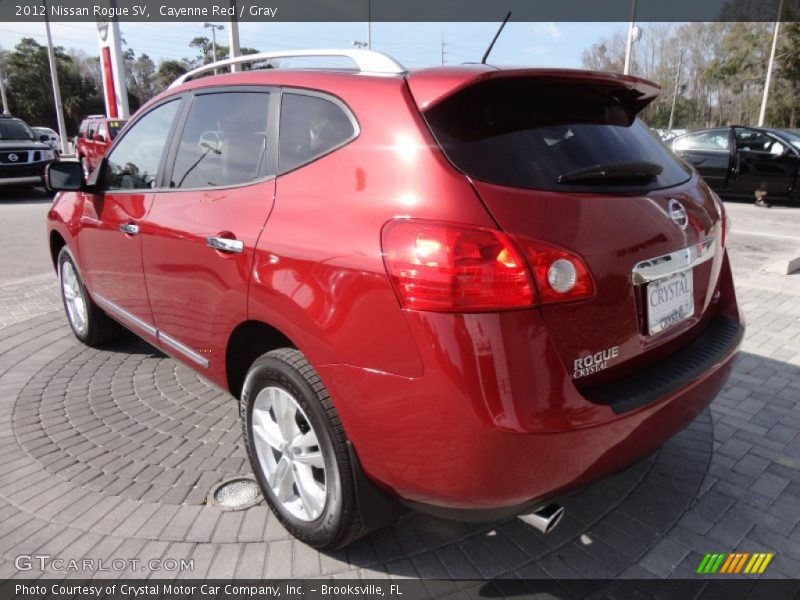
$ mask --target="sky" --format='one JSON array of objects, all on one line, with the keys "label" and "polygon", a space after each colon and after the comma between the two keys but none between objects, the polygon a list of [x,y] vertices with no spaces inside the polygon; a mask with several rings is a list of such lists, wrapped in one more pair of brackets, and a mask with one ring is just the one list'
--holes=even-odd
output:
[{"label": "sky", "polygon": [[[409,69],[437,65],[441,63],[441,40],[444,33],[445,63],[478,62],[500,23],[372,23],[372,48],[389,54]],[[490,61],[496,64],[581,68],[581,53],[599,39],[627,29],[628,23],[533,22],[512,22],[508,23],[493,50]],[[354,40],[367,41],[367,23],[284,23],[244,22],[239,25],[241,45],[269,51],[313,48],[317,49],[351,47]],[[203,22],[160,23],[120,23],[121,35],[136,54],[146,53],[153,59],[193,58],[196,52],[187,45],[192,38],[202,35],[211,37],[209,29],[204,29]],[[93,22],[62,23],[52,22],[53,44],[97,55],[96,28]],[[0,22],[0,47],[9,51],[24,37],[32,37],[42,44],[46,43],[44,23]],[[217,33],[218,42],[227,43],[227,23],[219,21],[226,29]]]}]

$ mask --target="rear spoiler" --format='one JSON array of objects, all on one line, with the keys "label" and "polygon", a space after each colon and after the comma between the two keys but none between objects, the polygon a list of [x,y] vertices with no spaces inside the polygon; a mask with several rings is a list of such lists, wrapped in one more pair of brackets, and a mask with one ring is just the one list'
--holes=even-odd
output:
[{"label": "rear spoiler", "polygon": [[409,73],[407,80],[410,90],[420,110],[427,111],[448,98],[469,87],[491,79],[514,78],[537,78],[549,83],[577,84],[582,83],[603,85],[619,89],[619,93],[626,97],[627,105],[637,113],[649,104],[660,92],[661,88],[657,84],[641,78],[606,72],[566,69],[514,68],[500,69],[493,66],[476,64],[453,67],[423,69]]}]

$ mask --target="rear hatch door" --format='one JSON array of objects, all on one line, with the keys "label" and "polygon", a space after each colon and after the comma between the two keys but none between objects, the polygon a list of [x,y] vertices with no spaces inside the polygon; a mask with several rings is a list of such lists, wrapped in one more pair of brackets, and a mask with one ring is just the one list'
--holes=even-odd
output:
[{"label": "rear hatch door", "polygon": [[713,298],[722,254],[718,207],[708,187],[636,117],[658,92],[654,85],[638,79],[590,72],[514,70],[510,71],[473,71],[473,77],[437,87],[425,78],[415,89],[412,74],[409,84],[434,135],[451,162],[468,176],[495,221],[524,247],[529,240],[562,248],[582,258],[593,279],[594,293],[586,299],[542,304],[541,310],[550,335],[564,363],[578,384],[594,385],[628,373],[676,350],[699,334]]}]

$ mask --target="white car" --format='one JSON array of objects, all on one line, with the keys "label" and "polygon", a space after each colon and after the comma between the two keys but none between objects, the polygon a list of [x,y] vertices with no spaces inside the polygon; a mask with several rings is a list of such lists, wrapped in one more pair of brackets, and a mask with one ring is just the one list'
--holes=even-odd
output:
[{"label": "white car", "polygon": [[51,128],[45,127],[33,127],[31,128],[37,136],[47,136],[47,140],[42,139],[42,141],[50,146],[56,153],[60,153],[61,149],[61,143],[59,134]]}]

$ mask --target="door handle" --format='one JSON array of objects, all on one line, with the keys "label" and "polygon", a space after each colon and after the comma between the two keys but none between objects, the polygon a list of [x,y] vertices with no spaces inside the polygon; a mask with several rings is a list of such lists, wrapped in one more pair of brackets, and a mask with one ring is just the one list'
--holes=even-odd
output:
[{"label": "door handle", "polygon": [[137,235],[139,232],[139,226],[133,223],[124,223],[119,226],[119,230],[124,233],[128,235]]},{"label": "door handle", "polygon": [[215,236],[211,236],[207,238],[207,246],[218,251],[230,253],[242,253],[244,249],[244,243],[240,240],[233,239]]}]

